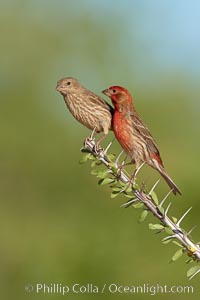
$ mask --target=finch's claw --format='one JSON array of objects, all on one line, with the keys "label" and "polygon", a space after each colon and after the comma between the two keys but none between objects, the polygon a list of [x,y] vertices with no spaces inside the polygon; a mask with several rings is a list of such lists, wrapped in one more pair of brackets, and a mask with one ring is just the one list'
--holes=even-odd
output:
[{"label": "finch's claw", "polygon": [[84,145],[85,148],[87,148],[87,143],[91,143],[93,140],[92,141],[91,137],[87,137],[84,141],[83,145]]},{"label": "finch's claw", "polygon": [[87,141],[88,143],[91,142],[89,143],[94,142],[94,139],[96,128],[94,128],[90,136],[85,139],[84,141],[84,145],[86,148],[87,145]]},{"label": "finch's claw", "polygon": [[96,143],[93,148],[93,151],[98,155],[102,150],[103,152],[103,148],[97,143]]}]

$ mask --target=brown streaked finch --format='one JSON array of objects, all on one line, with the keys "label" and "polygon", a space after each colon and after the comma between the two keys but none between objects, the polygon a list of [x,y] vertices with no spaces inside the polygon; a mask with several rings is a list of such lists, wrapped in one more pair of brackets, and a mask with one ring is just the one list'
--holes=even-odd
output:
[{"label": "brown streaked finch", "polygon": [[57,83],[56,90],[60,92],[63,97],[66,104],[69,110],[77,121],[78,121],[89,129],[93,130],[97,133],[103,132],[103,135],[97,142],[98,145],[108,133],[112,126],[112,119],[113,109],[111,105],[110,105],[103,99],[91,91],[87,89],[78,82],[78,80],[72,77],[61,78]]},{"label": "brown streaked finch", "polygon": [[101,91],[111,99],[114,106],[113,125],[113,129],[116,137],[119,142],[126,153],[130,156],[132,163],[136,163],[136,170],[140,167],[141,163],[145,162],[160,173],[167,183],[175,195],[178,193],[181,195],[181,193],[179,189],[166,172],[158,149],[155,141],[147,127],[140,118],[135,109],[133,104],[133,100],[131,95],[128,90],[122,87],[118,86],[113,86],[103,91]]}]

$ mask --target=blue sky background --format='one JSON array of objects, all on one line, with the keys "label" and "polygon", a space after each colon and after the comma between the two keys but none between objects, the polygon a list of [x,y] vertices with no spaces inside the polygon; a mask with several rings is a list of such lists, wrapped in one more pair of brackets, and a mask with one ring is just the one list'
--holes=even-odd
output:
[{"label": "blue sky background", "polygon": [[[106,51],[99,51],[98,55],[96,59],[111,72],[113,80],[120,83],[126,84],[127,78],[123,83],[123,78],[130,73],[130,77],[133,81],[133,86],[137,85],[137,81],[141,82],[145,81],[151,84],[154,76],[160,78],[160,73],[173,73],[175,77],[177,72],[190,81],[191,88],[198,85],[200,80],[200,1],[174,0],[163,1],[155,0],[146,0],[104,1],[78,0],[74,1],[70,0],[66,1],[63,0],[9,1],[0,2],[1,10],[0,14],[7,24],[9,30],[9,23],[11,19],[18,17],[21,23],[20,31],[25,31],[29,24],[48,30],[49,35],[62,37],[65,47],[65,51],[60,49],[60,54],[56,59],[54,67],[66,59],[66,50],[71,42],[70,34],[76,34],[73,38],[74,47],[71,56],[71,63],[76,70],[84,77],[85,71],[95,84],[103,76],[98,76],[95,71],[94,61],[85,57],[85,55],[79,56],[80,47],[87,48],[88,39],[83,33],[79,33],[76,24],[79,18],[84,18],[89,20],[90,24],[95,24],[109,33],[111,37],[104,44]],[[102,42],[98,37],[99,32],[94,29],[92,41],[90,36],[89,42],[94,45]],[[15,33],[13,38],[15,47],[24,38],[20,36],[24,32],[19,32],[19,38]],[[11,53],[8,62],[12,63],[13,51],[13,47],[9,50]],[[67,22],[70,16],[73,20],[70,26]],[[118,68],[121,73],[121,77],[117,72]],[[61,35],[61,28],[65,34]],[[11,38],[9,32],[7,38]],[[5,54],[9,55],[8,49]],[[92,31],[91,27],[88,31]]]},{"label": "blue sky background", "polygon": [[[35,1],[28,1],[23,3],[24,7],[29,7],[29,15],[39,22],[45,21],[45,15],[50,13],[57,14],[60,18],[59,22],[64,24],[66,13],[68,9],[77,16],[85,14],[90,18],[99,22],[103,22],[109,25],[109,21],[115,22],[116,30],[113,31],[113,37],[114,41],[118,40],[118,44],[123,48],[124,52],[130,55],[133,49],[139,47],[144,48],[144,53],[148,52],[152,60],[152,66],[154,63],[163,68],[169,69],[175,66],[181,70],[190,73],[187,75],[200,74],[200,2],[197,0],[186,1],[188,0],[170,0],[166,1],[154,0],[127,0],[121,1],[105,0],[99,1],[85,0],[71,1],[57,0],[59,1],[45,0],[41,1],[37,0]],[[120,37],[118,29],[124,27],[124,35]],[[12,5],[19,5],[14,0]],[[148,64],[149,58],[143,60]],[[51,26],[57,25],[52,22]],[[137,45],[135,42],[135,37],[137,40]],[[7,2],[6,6],[10,6]],[[137,31],[140,34],[137,36]]]}]

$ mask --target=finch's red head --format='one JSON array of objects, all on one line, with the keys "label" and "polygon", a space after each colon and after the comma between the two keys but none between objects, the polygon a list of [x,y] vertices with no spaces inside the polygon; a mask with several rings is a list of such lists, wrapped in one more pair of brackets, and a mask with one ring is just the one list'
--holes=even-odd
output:
[{"label": "finch's red head", "polygon": [[109,97],[112,101],[114,105],[116,108],[121,106],[125,106],[129,104],[130,102],[132,105],[132,99],[131,95],[128,90],[122,87],[118,86],[111,86],[111,87],[102,91],[102,93],[103,93]]}]

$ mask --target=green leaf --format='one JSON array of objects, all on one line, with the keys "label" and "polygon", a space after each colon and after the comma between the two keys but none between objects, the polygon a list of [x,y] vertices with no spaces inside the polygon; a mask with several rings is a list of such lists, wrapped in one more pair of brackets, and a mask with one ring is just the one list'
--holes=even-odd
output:
[{"label": "green leaf", "polygon": [[150,223],[149,225],[149,229],[154,230],[160,230],[164,228],[165,227],[161,224],[154,224]]},{"label": "green leaf", "polygon": [[183,254],[184,249],[183,248],[178,250],[177,250],[173,256],[172,257],[171,261],[173,262],[178,260]]},{"label": "green leaf", "polygon": [[123,204],[122,203],[122,207],[125,207],[134,206],[132,205],[138,203],[138,199],[136,198],[132,198],[130,199]]},{"label": "green leaf", "polygon": [[117,191],[115,192],[120,191],[118,192],[122,191],[122,188],[120,187],[114,187],[113,186],[112,191]]},{"label": "green leaf", "polygon": [[104,170],[106,171],[99,171],[97,175],[97,177],[102,179],[106,178],[108,174],[108,170]]},{"label": "green leaf", "polygon": [[196,260],[193,258],[189,258],[191,259],[186,260],[187,265],[188,264],[194,262]]},{"label": "green leaf", "polygon": [[116,180],[112,183],[111,187],[112,189],[118,186],[118,182],[116,178],[113,180]]},{"label": "green leaf", "polygon": [[176,223],[177,223],[177,218],[176,217],[172,217],[173,222]]},{"label": "green leaf", "polygon": [[92,153],[87,153],[83,155],[79,162],[80,164],[84,164],[86,162],[88,162],[86,161],[90,158],[91,154]]},{"label": "green leaf", "polygon": [[96,161],[92,161],[91,166],[92,168],[96,166]]},{"label": "green leaf", "polygon": [[[134,181],[133,188],[131,189],[136,190],[140,189],[139,188],[139,185],[135,182]],[[146,191],[144,190],[143,190],[144,192]]]},{"label": "green leaf", "polygon": [[91,166],[92,167],[94,167],[102,164],[102,162],[96,159],[92,161]]},{"label": "green leaf", "polygon": [[119,181],[120,186],[124,189],[126,189],[127,185],[128,184],[121,181]]},{"label": "green leaf", "polygon": [[102,163],[102,161],[101,161],[97,159],[96,159],[95,163],[97,164],[95,165],[101,165]]},{"label": "green leaf", "polygon": [[129,184],[127,185],[129,185],[127,189],[127,187],[125,188],[126,192],[127,193],[131,193],[133,190],[132,186]]},{"label": "green leaf", "polygon": [[112,199],[115,198],[120,194],[121,194],[120,191],[116,192],[118,191],[114,191],[111,193],[111,197]]},{"label": "green leaf", "polygon": [[100,179],[98,182],[99,185],[104,185],[114,182],[114,179],[108,178],[103,178],[105,179]]},{"label": "green leaf", "polygon": [[81,152],[84,153],[90,153],[92,152],[88,149],[83,147],[82,149],[81,147]]},{"label": "green leaf", "polygon": [[163,207],[159,206],[158,207],[158,208],[162,215],[163,213],[163,216],[165,211]]},{"label": "green leaf", "polygon": [[165,227],[165,232],[170,235],[173,235],[174,233],[170,227]]},{"label": "green leaf", "polygon": [[142,210],[144,211],[142,212],[138,221],[140,223],[144,222],[144,221],[146,218],[148,214],[148,210],[144,209],[146,210]]},{"label": "green leaf", "polygon": [[200,267],[198,266],[194,266],[190,268],[187,272],[187,277],[190,277],[195,274],[195,271],[196,273],[199,269],[200,271]]},{"label": "green leaf", "polygon": [[132,206],[137,209],[141,208],[145,205],[143,203],[139,202],[132,205]]},{"label": "green leaf", "polygon": [[130,194],[126,194],[126,193],[127,192],[123,191],[124,196],[128,198],[136,198],[132,196],[134,195]]},{"label": "green leaf", "polygon": [[164,238],[162,241],[163,244],[167,244],[171,242],[173,240],[169,238],[169,239]]},{"label": "green leaf", "polygon": [[91,174],[96,176],[98,173],[98,171],[94,169],[91,171]]},{"label": "green leaf", "polygon": [[109,161],[111,161],[117,156],[114,154],[108,154],[107,157]]},{"label": "green leaf", "polygon": [[151,194],[150,194],[154,202],[157,206],[159,205],[159,201],[157,196],[155,192],[153,191],[152,190]]},{"label": "green leaf", "polygon": [[118,171],[116,167],[115,163],[111,162],[110,161],[109,166],[114,174],[118,174]]},{"label": "green leaf", "polygon": [[183,248],[183,245],[182,245],[176,241],[174,239],[173,243],[179,247]]}]

